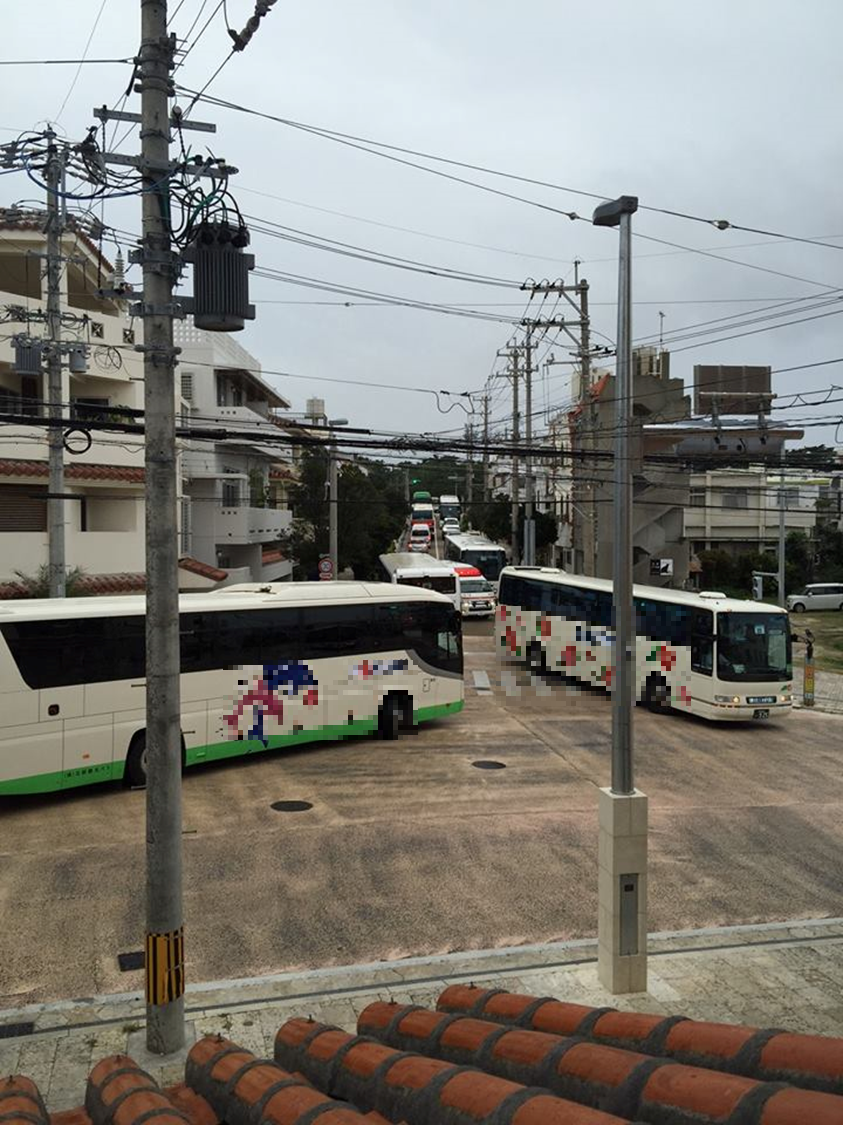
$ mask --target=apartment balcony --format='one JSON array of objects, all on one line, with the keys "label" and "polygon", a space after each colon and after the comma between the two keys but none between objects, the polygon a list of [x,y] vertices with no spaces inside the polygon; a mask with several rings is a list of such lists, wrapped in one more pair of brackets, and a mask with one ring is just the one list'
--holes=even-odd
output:
[{"label": "apartment balcony", "polygon": [[222,507],[214,513],[214,540],[219,545],[229,544],[242,545],[272,542],[278,539],[290,528],[292,517],[290,509],[280,509],[249,507]]}]

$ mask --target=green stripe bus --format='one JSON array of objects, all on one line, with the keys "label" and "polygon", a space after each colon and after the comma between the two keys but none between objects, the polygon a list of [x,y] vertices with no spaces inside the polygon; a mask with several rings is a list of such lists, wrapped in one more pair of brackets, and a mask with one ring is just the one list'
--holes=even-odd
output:
[{"label": "green stripe bus", "polygon": [[[787,715],[792,707],[791,637],[787,613],[775,605],[727,598],[718,592],[696,593],[636,585],[633,590],[636,625],[635,662],[635,692],[638,699],[655,710],[675,709],[711,720],[758,720]],[[508,567],[501,573],[495,643],[500,655],[525,662],[535,671],[555,671],[611,691],[615,675],[612,582],[548,568]]]},{"label": "green stripe bus", "polygon": [[[392,739],[409,726],[461,711],[464,697],[460,617],[449,598],[431,591],[382,583],[307,582],[234,587],[180,598],[181,726],[185,767],[320,740],[334,740],[375,732]],[[143,786],[146,774],[145,703],[145,599],[141,597],[0,601],[0,795],[31,794],[114,780]]]}]

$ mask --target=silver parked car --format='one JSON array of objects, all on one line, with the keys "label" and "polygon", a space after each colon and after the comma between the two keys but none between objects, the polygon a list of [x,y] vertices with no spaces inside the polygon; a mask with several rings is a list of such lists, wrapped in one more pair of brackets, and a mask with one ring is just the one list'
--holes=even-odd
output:
[{"label": "silver parked car", "polygon": [[810,612],[816,610],[843,610],[843,584],[839,583],[809,584],[801,592],[787,597],[787,609],[793,612]]}]

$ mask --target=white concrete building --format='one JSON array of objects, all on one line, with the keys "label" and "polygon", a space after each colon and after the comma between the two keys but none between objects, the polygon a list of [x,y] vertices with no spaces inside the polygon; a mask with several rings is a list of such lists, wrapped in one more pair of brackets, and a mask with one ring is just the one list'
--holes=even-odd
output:
[{"label": "white concrete building", "polygon": [[184,417],[197,427],[254,433],[256,427],[267,432],[266,444],[247,438],[221,436],[218,441],[201,440],[186,442],[183,458],[184,488],[181,553],[228,572],[228,581],[274,581],[291,578],[292,566],[279,541],[291,524],[291,511],[275,506],[286,494],[281,484],[292,477],[292,448],[276,440],[287,430],[276,417],[274,412],[289,409],[290,403],[261,377],[259,361],[229,335],[197,330],[189,319],[176,325],[175,342],[181,349],[179,373]]},{"label": "white concrete building", "polygon": [[[91,431],[91,445],[86,451],[65,454],[65,491],[71,497],[64,502],[67,568],[82,568],[91,592],[112,592],[142,588],[144,565],[143,437]],[[61,282],[64,339],[87,343],[90,347],[87,373],[72,375],[64,364],[62,394],[66,415],[80,423],[119,415],[120,407],[143,408],[142,359],[131,345],[141,342],[141,326],[127,317],[127,301],[98,298],[96,286],[111,284],[113,268],[80,226],[65,231],[61,250],[66,257]],[[0,209],[0,308],[8,318],[0,345],[0,411],[40,419],[46,416],[46,375],[37,364],[31,374],[18,373],[11,335],[21,333],[44,339],[47,327],[38,315],[46,307],[46,282],[43,267],[45,244],[43,212]],[[48,560],[47,524],[48,454],[46,429],[34,423],[3,425],[0,452],[0,583],[14,583],[17,570],[33,577]],[[80,448],[87,440],[77,435],[70,448]]]},{"label": "white concrete building", "polygon": [[810,534],[815,526],[817,514],[816,504],[829,484],[829,478],[786,473],[783,480],[778,474],[763,468],[731,469],[726,468],[691,475],[689,504],[684,511],[684,531],[694,553],[717,549],[733,552],[774,550],[778,547],[780,492],[783,496],[786,532],[801,531]]}]

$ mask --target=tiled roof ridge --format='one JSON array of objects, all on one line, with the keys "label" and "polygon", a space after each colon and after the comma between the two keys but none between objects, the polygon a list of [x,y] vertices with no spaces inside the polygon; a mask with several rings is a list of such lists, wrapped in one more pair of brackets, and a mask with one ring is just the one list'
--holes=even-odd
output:
[{"label": "tiled roof ridge", "polygon": [[[188,1051],[184,1081],[163,1089],[127,1055],[109,1056],[95,1064],[88,1079],[83,1106],[50,1115],[34,1081],[20,1074],[0,1081],[0,1105],[4,1125],[142,1125],[153,1117],[158,1125],[305,1125],[358,1125],[363,1117],[373,1125],[593,1125],[739,1125],[841,1125],[843,1115],[843,1038],[824,1037],[601,1008],[456,984],[440,995],[437,1010],[379,1000],[360,1012],[357,1035],[304,1017],[287,1020],[275,1035],[274,1060],[259,1057],[219,1035],[205,1035]],[[688,1065],[668,1055],[649,1055],[643,1048],[661,1042],[667,1052],[675,1035],[684,1042],[708,1043],[708,1065]],[[750,1076],[727,1072],[739,1055],[745,1064],[751,1054],[762,1071],[775,1063],[776,1081],[764,1073]]]},{"label": "tiled roof ridge", "polygon": [[[86,463],[66,462],[65,467],[65,478],[77,480],[91,480],[106,479],[137,483],[144,483],[145,473],[143,466],[127,466],[96,463]],[[49,474],[49,462],[35,459],[0,458],[0,476],[41,477],[47,478]]]},{"label": "tiled roof ridge", "polygon": [[760,1029],[752,1026],[701,1021],[683,1017],[619,1011],[613,1008],[595,1008],[559,1001],[551,997],[540,997],[454,984],[441,993],[436,1006],[439,1012],[467,1015],[477,1019],[562,1036],[574,1036],[608,1046],[632,1050],[705,1069],[712,1069],[763,1081],[782,1081],[807,1089],[843,1095],[843,1038],[794,1033],[779,1029]]},{"label": "tiled roof ridge", "polygon": [[178,561],[178,565],[180,569],[211,579],[218,582],[224,580],[228,575],[227,571],[203,562],[190,556],[181,556]]}]

